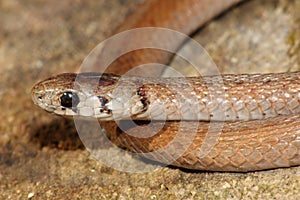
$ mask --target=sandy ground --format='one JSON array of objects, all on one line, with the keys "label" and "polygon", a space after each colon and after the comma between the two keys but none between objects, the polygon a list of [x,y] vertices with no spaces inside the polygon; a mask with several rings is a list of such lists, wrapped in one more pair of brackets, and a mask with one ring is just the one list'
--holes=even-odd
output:
[{"label": "sandy ground", "polygon": [[[300,198],[300,167],[245,173],[227,173],[190,171],[171,167],[165,167],[153,172],[139,174],[121,172],[102,164],[91,157],[78,137],[72,120],[68,120],[46,113],[32,104],[30,90],[34,83],[54,74],[76,71],[85,57],[93,47],[108,36],[140,2],[127,0],[110,1],[106,0],[66,0],[62,1],[14,0],[0,0],[0,105],[0,199],[7,199],[201,199],[295,199]],[[295,0],[256,0],[247,2],[219,17],[194,36],[209,52],[222,71],[228,73],[257,72],[272,72],[298,70],[299,66],[300,32],[299,1]]]}]

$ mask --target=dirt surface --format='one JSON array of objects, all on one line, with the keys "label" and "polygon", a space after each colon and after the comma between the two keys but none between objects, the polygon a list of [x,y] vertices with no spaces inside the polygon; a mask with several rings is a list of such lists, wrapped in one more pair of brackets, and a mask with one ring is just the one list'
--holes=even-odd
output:
[{"label": "dirt surface", "polygon": [[[35,106],[31,100],[30,91],[35,82],[59,73],[76,71],[85,57],[92,48],[107,37],[141,1],[120,0],[116,1],[90,0],[39,1],[35,0],[0,0],[0,105],[0,199],[7,199],[259,199],[296,199],[300,197],[300,167],[245,173],[227,173],[190,171],[171,167],[165,167],[153,172],[139,174],[121,172],[102,164],[91,157],[78,137],[73,121],[48,114]],[[255,72],[273,72],[295,70],[299,68],[300,33],[299,0],[256,0],[246,2],[222,15],[202,29],[195,37],[206,48],[223,73]]]}]

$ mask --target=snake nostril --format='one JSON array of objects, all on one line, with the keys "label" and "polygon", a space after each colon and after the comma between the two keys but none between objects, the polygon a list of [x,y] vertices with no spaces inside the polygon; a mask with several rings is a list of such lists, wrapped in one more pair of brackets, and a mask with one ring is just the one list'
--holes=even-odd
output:
[{"label": "snake nostril", "polygon": [[43,102],[43,96],[39,93],[35,93],[32,95],[32,99],[34,103],[38,105],[39,104]]},{"label": "snake nostril", "polygon": [[73,108],[77,106],[79,102],[79,98],[77,94],[73,92],[71,92],[67,91],[69,92],[64,92],[60,98],[61,102],[61,106],[69,108],[70,108],[74,107]]}]

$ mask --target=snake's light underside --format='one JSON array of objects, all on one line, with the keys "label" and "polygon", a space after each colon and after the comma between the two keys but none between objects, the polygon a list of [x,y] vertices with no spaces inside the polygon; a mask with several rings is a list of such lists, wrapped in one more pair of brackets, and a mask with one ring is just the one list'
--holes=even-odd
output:
[{"label": "snake's light underside", "polygon": [[[177,159],[168,164],[191,169],[215,171],[251,171],[300,165],[300,72],[289,73],[241,75],[228,75],[205,77],[171,78],[148,78],[121,76],[112,74],[100,74],[86,73],[77,75],[72,73],[57,75],[35,85],[32,90],[33,101],[42,108],[49,112],[64,116],[69,115],[77,115],[90,118],[97,118],[106,130],[109,138],[118,145],[135,152],[156,152],[160,154],[149,158],[164,162],[163,158],[172,157]],[[144,8],[121,26],[116,32],[132,28],[148,26],[156,26],[170,28],[188,34],[194,32],[197,28],[222,11],[241,1],[238,0],[183,0],[179,1],[167,0],[152,0],[147,2]],[[114,62],[109,72],[121,74],[133,67],[142,63],[153,62],[166,63],[170,57],[154,52],[151,56],[154,61],[140,52],[134,52]],[[119,129],[115,120],[138,120],[140,126],[134,127],[128,127],[128,131],[138,136],[142,132],[151,135],[150,137],[135,137]],[[173,151],[158,151],[166,148],[176,137],[177,141],[173,143]],[[183,149],[182,153],[178,156],[175,152]],[[153,120],[151,126],[147,125],[149,119]],[[154,136],[152,130],[159,130]]]}]

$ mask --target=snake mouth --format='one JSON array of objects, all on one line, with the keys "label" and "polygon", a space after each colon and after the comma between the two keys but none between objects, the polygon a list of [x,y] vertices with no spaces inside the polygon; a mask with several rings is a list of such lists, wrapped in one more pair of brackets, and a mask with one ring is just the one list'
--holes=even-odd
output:
[{"label": "snake mouth", "polygon": [[43,107],[44,102],[42,96],[42,94],[36,92],[32,92],[31,97],[32,95],[32,100],[34,103],[34,104],[39,106],[43,108],[44,106]]}]

